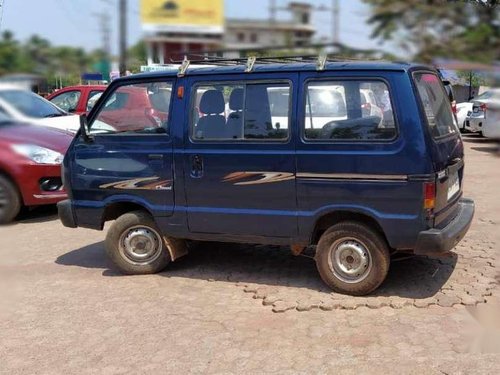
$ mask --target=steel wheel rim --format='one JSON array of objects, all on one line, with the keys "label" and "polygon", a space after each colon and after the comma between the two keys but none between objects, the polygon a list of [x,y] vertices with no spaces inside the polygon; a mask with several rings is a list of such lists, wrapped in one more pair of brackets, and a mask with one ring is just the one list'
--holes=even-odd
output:
[{"label": "steel wheel rim", "polygon": [[120,253],[125,260],[135,265],[147,265],[155,261],[161,256],[163,249],[163,243],[161,237],[156,230],[144,225],[139,225],[129,228],[123,232],[119,240],[119,249]]},{"label": "steel wheel rim", "polygon": [[346,283],[358,283],[366,279],[370,272],[373,264],[371,255],[366,245],[357,239],[353,238],[341,238],[333,243],[330,247],[328,259],[330,271],[340,280]]}]

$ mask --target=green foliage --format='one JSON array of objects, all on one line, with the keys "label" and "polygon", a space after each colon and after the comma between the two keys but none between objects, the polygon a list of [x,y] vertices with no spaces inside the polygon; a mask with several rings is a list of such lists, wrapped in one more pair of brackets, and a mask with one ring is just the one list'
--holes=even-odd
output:
[{"label": "green foliage", "polygon": [[467,71],[457,71],[457,75],[462,81],[468,85],[470,80],[471,82],[473,87],[478,87],[483,86],[488,84],[487,81],[482,75],[475,72]]},{"label": "green foliage", "polygon": [[[100,50],[88,52],[80,48],[65,46],[52,46],[49,41],[35,34],[23,43],[16,40],[10,31],[4,31],[0,36],[0,75],[12,73],[32,73],[44,77],[47,81],[49,88],[57,86],[56,80],[62,80],[64,86],[79,84],[82,72],[94,72],[99,63],[107,59],[106,54]],[[146,64],[146,49],[144,43],[140,42],[129,50],[129,71],[138,72],[140,65]]]},{"label": "green foliage", "polygon": [[368,22],[374,26],[373,37],[380,40],[394,42],[406,52],[413,54],[415,58],[429,63],[435,57],[455,58],[487,63],[500,59],[500,11],[497,0],[490,0],[486,2],[479,0],[408,0],[404,1],[394,0],[363,0],[371,9],[371,16]]}]

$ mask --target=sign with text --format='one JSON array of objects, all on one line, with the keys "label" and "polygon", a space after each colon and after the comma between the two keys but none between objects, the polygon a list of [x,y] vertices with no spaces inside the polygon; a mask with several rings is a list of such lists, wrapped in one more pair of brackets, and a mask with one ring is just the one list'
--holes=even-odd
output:
[{"label": "sign with text", "polygon": [[141,0],[141,17],[143,30],[147,32],[172,32],[218,34],[224,31],[224,0]]}]

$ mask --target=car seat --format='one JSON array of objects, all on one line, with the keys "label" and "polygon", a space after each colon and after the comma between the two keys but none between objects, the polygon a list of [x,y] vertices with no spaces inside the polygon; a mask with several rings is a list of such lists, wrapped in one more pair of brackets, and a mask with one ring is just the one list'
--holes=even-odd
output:
[{"label": "car seat", "polygon": [[244,88],[235,88],[231,93],[229,103],[229,109],[232,111],[229,115],[227,121],[227,130],[230,138],[235,139],[239,139],[243,138],[243,116],[244,94]]},{"label": "car seat", "polygon": [[195,139],[220,139],[227,138],[226,119],[221,113],[223,113],[225,109],[225,104],[222,92],[217,90],[208,90],[203,95],[200,102],[200,111],[203,115],[199,119],[195,128]]}]

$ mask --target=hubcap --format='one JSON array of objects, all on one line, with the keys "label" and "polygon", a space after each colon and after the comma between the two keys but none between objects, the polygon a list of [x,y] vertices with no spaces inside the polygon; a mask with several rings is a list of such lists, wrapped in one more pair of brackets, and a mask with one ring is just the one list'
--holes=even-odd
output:
[{"label": "hubcap", "polygon": [[149,227],[142,226],[138,226],[129,229],[123,233],[120,239],[120,251],[124,258],[134,264],[146,265],[152,262],[160,256],[162,251],[162,243],[161,238],[157,232]]},{"label": "hubcap", "polygon": [[346,283],[357,283],[365,279],[371,270],[372,264],[371,256],[365,245],[356,239],[348,238],[337,240],[330,248],[329,265],[331,270],[337,278]]}]

